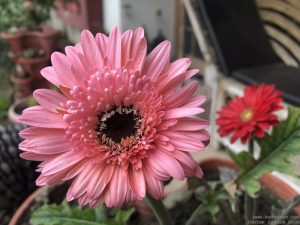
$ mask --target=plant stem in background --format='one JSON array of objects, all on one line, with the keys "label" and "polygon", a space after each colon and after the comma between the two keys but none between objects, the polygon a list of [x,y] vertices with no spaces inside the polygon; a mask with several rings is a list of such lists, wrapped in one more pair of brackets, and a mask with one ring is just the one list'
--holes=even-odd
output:
[{"label": "plant stem in background", "polygon": [[300,204],[300,195],[297,196],[289,202],[288,206],[286,207],[278,217],[275,217],[278,219],[273,220],[270,224],[274,225],[278,225],[281,224],[282,220],[286,216],[291,212],[294,207]]},{"label": "plant stem in background", "polygon": [[172,225],[172,222],[168,212],[163,204],[160,200],[157,200],[153,198],[149,195],[147,195],[146,198],[147,201],[154,213],[160,225]]},{"label": "plant stem in background", "polygon": [[191,215],[189,219],[186,223],[186,225],[192,225],[196,219],[197,219],[199,214],[202,214],[204,210],[202,204],[200,204],[196,209],[196,211],[195,209],[192,215]]},{"label": "plant stem in background", "polygon": [[232,210],[231,206],[230,205],[227,201],[220,201],[219,204],[222,212],[223,212],[226,219],[228,223],[229,224],[233,225],[238,224],[236,221],[234,213]]},{"label": "plant stem in background", "polygon": [[[244,206],[245,224],[247,225],[249,220],[251,220],[256,213],[256,199],[255,199],[251,197],[246,193],[244,195]],[[249,152],[253,157],[254,159],[254,138],[252,137],[249,142],[249,146],[248,150]]]},{"label": "plant stem in background", "polygon": [[254,158],[254,138],[253,136],[249,142],[249,152]]},{"label": "plant stem in background", "polygon": [[252,200],[250,196],[246,193],[244,193],[244,210],[245,224],[247,225],[249,220],[252,218],[251,211],[252,213],[252,203],[251,199]]}]

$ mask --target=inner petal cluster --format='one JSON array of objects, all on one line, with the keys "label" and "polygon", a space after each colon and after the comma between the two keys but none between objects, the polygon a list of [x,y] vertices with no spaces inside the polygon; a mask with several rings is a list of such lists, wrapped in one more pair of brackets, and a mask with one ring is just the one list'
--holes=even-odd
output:
[{"label": "inner petal cluster", "polygon": [[114,69],[104,68],[103,70],[95,72],[86,83],[86,88],[76,86],[70,91],[71,97],[67,104],[68,109],[63,119],[68,123],[66,133],[68,138],[76,150],[89,157],[97,154],[98,160],[127,167],[131,165],[136,168],[142,167],[142,159],[147,158],[147,151],[154,146],[153,143],[158,136],[156,127],[161,123],[163,114],[161,98],[153,85],[146,76],[142,76],[136,73],[131,72],[125,68]]}]

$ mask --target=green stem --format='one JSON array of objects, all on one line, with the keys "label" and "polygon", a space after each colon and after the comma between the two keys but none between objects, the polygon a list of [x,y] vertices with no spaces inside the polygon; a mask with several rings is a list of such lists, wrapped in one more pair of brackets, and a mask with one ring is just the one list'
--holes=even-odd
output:
[{"label": "green stem", "polygon": [[171,219],[168,212],[162,202],[153,198],[149,195],[147,195],[146,198],[147,201],[154,213],[160,225],[172,225]]},{"label": "green stem", "polygon": [[197,218],[199,214],[203,213],[203,206],[201,205],[199,205],[190,217],[186,224],[187,225],[192,225]]},{"label": "green stem", "polygon": [[251,199],[252,200],[250,196],[246,193],[244,193],[244,211],[245,223],[246,225],[250,223],[247,222],[251,219],[252,215],[251,216],[252,212],[252,203]]},{"label": "green stem", "polygon": [[220,201],[219,204],[222,211],[228,223],[229,224],[234,225],[236,224],[236,220],[235,217],[234,212],[233,212],[231,207],[229,203],[228,205],[228,202],[224,201]]},{"label": "green stem", "polygon": [[249,152],[254,158],[254,138],[252,137],[249,142]]},{"label": "green stem", "polygon": [[[245,220],[245,224],[248,224],[248,221],[254,216],[255,204],[254,199],[253,199],[246,193],[244,193],[244,210]],[[254,138],[252,137],[249,142],[249,145],[248,150],[250,154],[254,157]]]}]

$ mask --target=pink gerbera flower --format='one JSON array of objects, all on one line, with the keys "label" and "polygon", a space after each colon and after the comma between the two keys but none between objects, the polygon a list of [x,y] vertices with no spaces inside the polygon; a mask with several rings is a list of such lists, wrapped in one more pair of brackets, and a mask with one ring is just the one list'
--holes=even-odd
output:
[{"label": "pink gerbera flower", "polygon": [[129,30],[122,34],[116,27],[108,37],[100,33],[95,37],[88,31],[83,31],[80,42],[74,47],[65,47],[66,55],[59,53],[53,53],[51,58],[53,66],[45,68],[41,71],[42,75],[59,89],[61,93],[45,89],[34,91],[34,97],[40,105],[29,108],[24,111],[19,121],[31,126],[19,134],[26,139],[19,146],[24,152],[20,155],[25,159],[43,161],[37,170],[42,173],[37,180],[37,185],[48,185],[73,180],[67,194],[67,200],[78,199],[79,204],[94,207],[103,202],[109,207],[118,207],[144,198],[146,193],[159,200],[163,195],[163,181],[173,178],[181,180],[188,176],[202,177],[202,171],[189,153],[204,149],[203,141],[209,141],[209,135],[204,129],[208,125],[207,121],[192,116],[204,111],[200,106],[205,100],[205,96],[193,96],[199,84],[194,81],[181,88],[181,83],[196,74],[197,70],[187,70],[190,64],[190,59],[180,59],[170,64],[170,43],[166,40],[159,45],[146,57],[147,45],[143,29]]}]

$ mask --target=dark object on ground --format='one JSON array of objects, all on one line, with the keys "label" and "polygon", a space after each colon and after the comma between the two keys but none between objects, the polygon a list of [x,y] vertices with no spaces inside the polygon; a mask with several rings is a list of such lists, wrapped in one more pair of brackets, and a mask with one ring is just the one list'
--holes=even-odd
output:
[{"label": "dark object on ground", "polygon": [[27,196],[36,189],[35,182],[37,175],[34,171],[36,167],[36,163],[21,159],[19,155],[20,151],[18,148],[18,144],[22,141],[19,135],[18,136],[19,131],[25,128],[23,125],[17,124],[10,124],[4,126],[0,124],[0,225],[6,225],[15,209],[19,206]]}]

